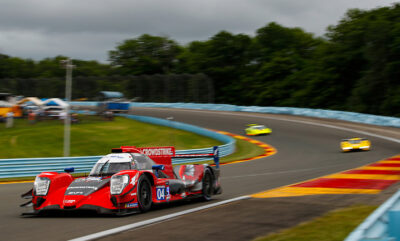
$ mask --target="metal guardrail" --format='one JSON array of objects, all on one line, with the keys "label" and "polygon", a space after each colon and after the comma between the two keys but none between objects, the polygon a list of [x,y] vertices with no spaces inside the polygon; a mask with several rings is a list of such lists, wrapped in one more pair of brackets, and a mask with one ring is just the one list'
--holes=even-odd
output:
[{"label": "metal guardrail", "polygon": [[400,239],[400,190],[396,193],[377,209],[344,240],[346,241],[399,241]]},{"label": "metal guardrail", "polygon": [[[75,167],[75,172],[80,173],[90,172],[92,166],[103,156],[85,156],[81,157],[63,157],[41,158],[31,158],[9,159],[0,159],[0,178],[22,177],[35,176],[44,171],[64,172],[63,171],[65,167]],[[153,124],[166,126],[191,132],[218,140],[226,144],[224,144],[219,146],[219,153],[220,157],[226,156],[232,154],[235,150],[235,145],[236,141],[231,137],[221,134],[199,127],[183,123],[150,117],[129,115],[125,114],[119,114],[122,116],[144,122]],[[193,154],[212,153],[214,148],[210,147],[210,148],[193,149],[185,150],[177,150],[175,154]],[[211,158],[184,158],[180,158],[172,161],[173,164],[177,164],[197,162],[212,160]]]}]

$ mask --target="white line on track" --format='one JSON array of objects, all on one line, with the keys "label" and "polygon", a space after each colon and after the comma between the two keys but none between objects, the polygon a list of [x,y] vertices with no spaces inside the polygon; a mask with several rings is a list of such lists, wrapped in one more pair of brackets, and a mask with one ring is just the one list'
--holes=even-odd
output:
[{"label": "white line on track", "polygon": [[140,227],[160,222],[180,216],[191,213],[210,208],[237,201],[251,198],[248,196],[242,196],[236,198],[230,199],[215,203],[210,204],[195,208],[171,214],[166,215],[159,217],[143,221],[130,224],[112,229],[107,230],[78,238],[72,239],[69,241],[84,241],[96,239],[114,234],[128,230],[134,229]]},{"label": "white line on track", "polygon": [[[160,222],[180,216],[187,214],[214,207],[233,202],[250,198],[248,195],[239,197],[199,207],[159,217],[143,221],[130,224],[112,229],[73,239],[69,241],[83,241],[96,239],[129,230],[148,225]],[[296,120],[292,120],[283,118],[266,116],[252,115],[248,112],[237,113],[219,112],[219,114],[227,115],[240,116],[245,116],[242,114],[246,113],[245,117],[250,115],[250,116],[258,118],[267,119],[271,119],[292,122],[305,124],[323,127],[341,130],[370,136],[391,141],[396,143],[400,143],[400,139],[397,139],[368,132],[349,128],[336,126],[332,125],[319,123],[308,121]],[[215,111],[197,110],[191,110],[173,109],[175,110],[196,112],[200,112],[215,113]],[[255,175],[269,175],[269,173],[265,174],[252,174]]]}]

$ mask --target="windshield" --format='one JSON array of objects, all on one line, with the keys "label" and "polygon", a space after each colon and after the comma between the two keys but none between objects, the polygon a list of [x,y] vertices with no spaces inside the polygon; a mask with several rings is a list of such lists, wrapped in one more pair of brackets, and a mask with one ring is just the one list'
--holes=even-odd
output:
[{"label": "windshield", "polygon": [[90,173],[90,176],[110,176],[123,170],[130,170],[131,168],[131,163],[129,162],[119,162],[100,162],[102,163],[97,163],[92,169]]},{"label": "windshield", "polygon": [[266,128],[264,125],[257,125],[259,126],[254,126],[253,129],[255,129],[262,130]]},{"label": "windshield", "polygon": [[153,160],[146,156],[142,154],[136,154],[135,152],[134,156],[134,160],[136,169],[141,170],[151,170],[153,165],[155,165],[155,163]]}]

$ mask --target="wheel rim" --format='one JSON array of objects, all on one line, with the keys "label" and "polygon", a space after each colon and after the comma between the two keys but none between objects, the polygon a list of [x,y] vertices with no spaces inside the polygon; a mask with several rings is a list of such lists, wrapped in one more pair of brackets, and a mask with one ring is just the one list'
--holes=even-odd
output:
[{"label": "wheel rim", "polygon": [[150,202],[150,198],[151,198],[149,194],[150,194],[150,190],[149,186],[147,182],[143,182],[143,185],[141,186],[140,195],[141,202],[142,206],[147,207]]}]

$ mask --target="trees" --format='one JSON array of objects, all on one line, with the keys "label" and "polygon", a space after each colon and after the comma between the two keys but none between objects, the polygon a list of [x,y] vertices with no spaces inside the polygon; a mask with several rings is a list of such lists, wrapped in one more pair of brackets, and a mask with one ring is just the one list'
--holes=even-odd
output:
[{"label": "trees", "polygon": [[[399,69],[400,65],[400,4],[396,4],[391,7],[386,7],[368,11],[350,10],[344,19],[336,26],[329,29],[328,38],[337,51],[329,55],[338,60],[330,64],[338,73],[336,80],[337,89],[335,97],[341,97],[340,93],[347,93],[349,98],[343,100],[344,105],[341,107],[346,109],[360,112],[380,114],[399,115],[400,103],[398,98],[400,85],[399,79],[400,75]],[[347,88],[346,92],[343,88]]]},{"label": "trees", "polygon": [[[270,23],[257,30],[255,36],[251,36],[221,31],[205,41],[194,41],[183,47],[170,38],[145,34],[133,39],[125,40],[109,53],[111,64],[101,64],[94,61],[73,60],[77,67],[74,71],[74,89],[75,97],[92,97],[100,90],[111,90],[124,91],[128,97],[142,97],[142,100],[155,101],[190,101],[226,103],[245,105],[307,107],[355,111],[375,114],[400,115],[400,3],[392,6],[365,11],[354,9],[348,11],[346,15],[337,25],[329,27],[324,37],[316,37],[299,28],[288,28],[275,23]],[[59,61],[66,57],[58,56],[36,62],[0,54],[0,89],[7,90],[19,94],[35,94],[41,97],[62,95],[65,71],[60,66]],[[213,92],[209,86],[214,86],[215,94],[203,99],[204,92]]]},{"label": "trees", "polygon": [[250,62],[251,46],[252,39],[249,36],[242,34],[235,35],[225,31],[221,31],[215,35],[209,40],[203,42],[195,41],[189,44],[183,53],[179,56],[180,70],[182,72],[195,73],[203,73],[211,77],[214,83],[216,101],[220,103],[240,103],[239,84],[241,76],[246,72],[247,68],[246,65]]},{"label": "trees", "polygon": [[257,30],[253,45],[252,65],[252,72],[242,81],[243,89],[246,90],[243,95],[246,100],[246,104],[263,105],[261,106],[272,105],[299,105],[295,100],[295,93],[304,88],[306,81],[299,73],[304,74],[304,70],[310,65],[315,55],[315,51],[322,41],[313,37],[313,35],[305,32],[299,28],[287,28],[275,23],[271,23]]},{"label": "trees", "polygon": [[109,51],[109,55],[112,66],[116,67],[116,73],[123,75],[159,74],[171,73],[174,68],[179,54],[182,51],[180,46],[174,41],[166,37],[153,36],[145,34],[135,39],[129,39],[118,45],[115,50]]}]

